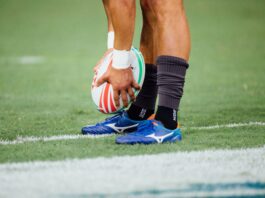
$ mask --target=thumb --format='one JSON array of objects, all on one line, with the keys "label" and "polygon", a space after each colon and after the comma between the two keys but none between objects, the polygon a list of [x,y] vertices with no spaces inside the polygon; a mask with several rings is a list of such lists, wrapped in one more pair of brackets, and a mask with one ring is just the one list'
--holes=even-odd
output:
[{"label": "thumb", "polygon": [[106,80],[108,80],[106,75],[105,74],[99,78],[96,82],[96,87],[98,87],[102,85],[104,83],[108,81]]},{"label": "thumb", "polygon": [[98,68],[97,64],[93,69],[94,72],[96,72]]}]

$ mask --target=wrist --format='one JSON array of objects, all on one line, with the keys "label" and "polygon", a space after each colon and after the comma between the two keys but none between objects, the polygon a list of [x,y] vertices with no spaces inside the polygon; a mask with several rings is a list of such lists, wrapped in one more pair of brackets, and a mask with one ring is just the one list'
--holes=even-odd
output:
[{"label": "wrist", "polygon": [[130,67],[131,61],[130,55],[130,51],[124,50],[118,50],[114,49],[113,52],[113,58],[112,67],[116,69],[126,69]]}]

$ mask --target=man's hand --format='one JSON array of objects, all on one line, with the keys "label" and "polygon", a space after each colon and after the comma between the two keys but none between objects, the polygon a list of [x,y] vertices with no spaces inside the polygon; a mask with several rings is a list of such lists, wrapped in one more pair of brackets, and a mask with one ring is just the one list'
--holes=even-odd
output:
[{"label": "man's hand", "polygon": [[127,92],[133,101],[135,100],[134,91],[131,89],[134,88],[138,90],[141,88],[140,87],[136,82],[133,77],[132,69],[131,68],[123,69],[116,69],[112,67],[109,67],[108,71],[96,82],[96,86],[99,86],[105,82],[107,82],[111,84],[113,88],[115,105],[118,107],[120,106],[119,100],[120,96],[121,95],[124,106],[127,107],[128,103]]}]

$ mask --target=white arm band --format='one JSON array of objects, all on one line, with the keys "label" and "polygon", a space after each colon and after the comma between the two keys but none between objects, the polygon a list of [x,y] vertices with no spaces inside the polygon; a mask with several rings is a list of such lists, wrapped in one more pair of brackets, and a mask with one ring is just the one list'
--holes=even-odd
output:
[{"label": "white arm band", "polygon": [[115,50],[114,48],[113,53],[113,58],[112,67],[116,69],[126,69],[130,67],[131,63],[130,51],[122,50]]},{"label": "white arm band", "polygon": [[109,50],[110,49],[114,47],[114,32],[112,31],[110,32],[108,32],[107,46]]}]

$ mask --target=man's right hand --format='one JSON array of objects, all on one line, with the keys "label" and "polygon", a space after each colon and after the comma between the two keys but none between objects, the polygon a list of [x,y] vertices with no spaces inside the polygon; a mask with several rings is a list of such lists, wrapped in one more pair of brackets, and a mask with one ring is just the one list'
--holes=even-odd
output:
[{"label": "man's right hand", "polygon": [[132,89],[134,88],[138,90],[140,89],[140,87],[136,82],[134,79],[133,75],[132,70],[131,68],[123,69],[116,69],[111,66],[103,76],[97,80],[96,85],[97,86],[99,86],[105,82],[107,82],[111,84],[113,88],[115,105],[118,107],[120,106],[120,95],[122,98],[122,100],[125,107],[129,106],[128,105],[128,103],[127,92],[133,101],[136,99],[134,93]]}]

